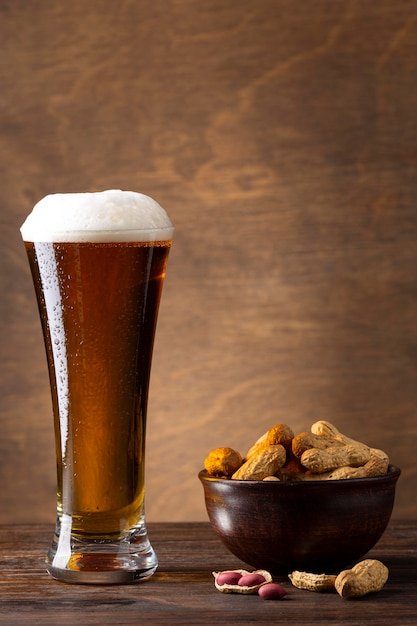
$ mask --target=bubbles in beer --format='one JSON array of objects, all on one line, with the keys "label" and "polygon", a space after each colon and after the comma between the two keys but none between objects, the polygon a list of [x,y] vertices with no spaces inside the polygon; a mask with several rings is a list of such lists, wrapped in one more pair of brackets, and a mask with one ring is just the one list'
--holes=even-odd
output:
[{"label": "bubbles in beer", "polygon": [[68,371],[66,365],[67,360],[65,338],[65,332],[61,302],[61,296],[55,255],[51,244],[37,243],[36,249],[45,305],[49,322],[49,329],[51,340],[51,347],[54,357],[54,361],[57,368],[56,376],[57,394],[61,426],[61,446],[65,458],[68,436],[68,409],[69,405],[68,394],[69,387],[68,380]]}]

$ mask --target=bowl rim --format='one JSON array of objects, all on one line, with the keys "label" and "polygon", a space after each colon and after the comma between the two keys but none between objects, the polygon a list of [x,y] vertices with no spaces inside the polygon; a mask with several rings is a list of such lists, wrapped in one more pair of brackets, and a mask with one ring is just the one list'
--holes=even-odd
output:
[{"label": "bowl rim", "polygon": [[319,480],[306,480],[270,481],[260,480],[234,479],[212,476],[208,474],[207,470],[203,469],[198,473],[198,478],[203,482],[209,482],[242,485],[275,485],[280,488],[301,488],[300,486],[306,487],[322,485],[339,485],[344,484],[348,485],[355,484],[362,484],[383,482],[389,479],[398,479],[401,473],[401,469],[397,466],[393,464],[389,464],[387,472],[379,475],[355,478]]}]

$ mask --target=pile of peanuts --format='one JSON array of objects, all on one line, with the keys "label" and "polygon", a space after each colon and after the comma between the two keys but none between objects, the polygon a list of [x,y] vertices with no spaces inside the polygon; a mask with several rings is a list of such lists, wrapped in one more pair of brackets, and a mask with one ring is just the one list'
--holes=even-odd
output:
[{"label": "pile of peanuts", "polygon": [[[338,575],[318,574],[295,570],[288,576],[293,586],[299,589],[315,592],[336,592],[343,598],[356,598],[381,591],[388,579],[389,570],[381,561],[373,559],[366,559],[356,564],[352,569],[343,570]],[[265,570],[258,570],[251,572],[244,570],[228,570],[221,572],[213,572],[216,589],[224,593],[255,594],[266,600],[279,600],[287,596],[287,591],[281,584],[273,582],[272,574]]]},{"label": "pile of peanuts", "polygon": [[240,569],[238,570],[228,570],[221,572],[213,572],[216,589],[224,593],[255,594],[266,600],[273,600],[282,599],[287,593],[285,589],[278,583],[274,583],[271,574],[265,570],[258,570],[251,572]]},{"label": "pile of peanuts", "polygon": [[389,464],[389,457],[385,452],[345,436],[331,423],[323,419],[314,423],[309,431],[302,432],[295,436],[291,428],[285,424],[277,424],[264,433],[251,447],[244,456],[232,448],[225,447],[213,449],[206,458],[204,464],[207,473],[212,476],[237,480],[329,480],[359,478],[386,474]]}]

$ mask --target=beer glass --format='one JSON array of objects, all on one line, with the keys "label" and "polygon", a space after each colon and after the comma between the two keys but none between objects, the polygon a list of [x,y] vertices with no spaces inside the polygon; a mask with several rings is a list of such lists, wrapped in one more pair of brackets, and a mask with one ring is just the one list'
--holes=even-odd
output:
[{"label": "beer glass", "polygon": [[47,570],[54,578],[68,582],[102,584],[134,582],[149,578],[157,569],[157,558],[147,535],[144,508],[144,472],[147,405],[152,353],[158,311],[173,230],[172,224],[162,207],[149,197],[131,192],[111,190],[89,194],[55,194],[47,196],[36,205],[21,229],[29,260],[39,309],[47,358],[54,418],[57,471],[57,517],[55,534],[46,559]]}]

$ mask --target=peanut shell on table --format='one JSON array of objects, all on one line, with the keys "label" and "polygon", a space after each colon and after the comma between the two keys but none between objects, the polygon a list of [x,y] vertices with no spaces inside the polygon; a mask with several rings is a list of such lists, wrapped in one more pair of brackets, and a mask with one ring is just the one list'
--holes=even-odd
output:
[{"label": "peanut shell on table", "polygon": [[[228,570],[225,572],[213,572],[215,587],[223,593],[256,594],[261,586],[272,581],[272,576],[267,570],[256,570],[251,572],[241,569],[236,570]],[[226,584],[228,583],[219,584],[218,581],[220,575],[227,573],[231,573],[229,574],[237,573],[241,575],[241,576],[260,575],[264,580],[258,584],[251,586],[244,586],[237,584]]]}]

